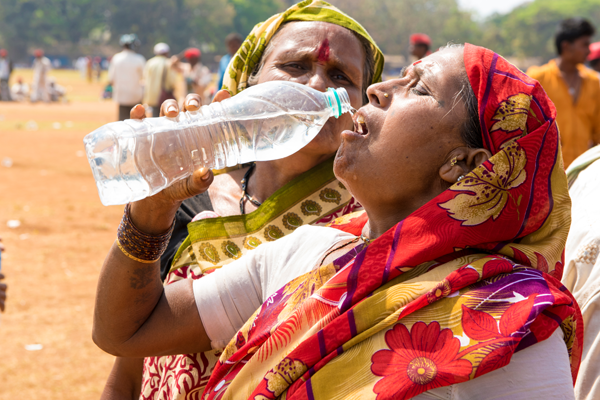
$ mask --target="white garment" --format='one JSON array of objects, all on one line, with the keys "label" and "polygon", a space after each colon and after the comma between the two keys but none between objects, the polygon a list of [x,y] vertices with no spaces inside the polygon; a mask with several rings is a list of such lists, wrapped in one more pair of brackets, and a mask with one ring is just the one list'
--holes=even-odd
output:
[{"label": "white garment", "polygon": [[[316,267],[328,250],[341,241],[355,236],[335,229],[306,225],[275,242],[264,244],[225,267],[192,283],[199,314],[214,349],[223,348],[263,302],[272,294],[288,282]],[[419,400],[434,399],[457,400],[509,399],[514,400],[547,399],[574,399],[569,360],[566,346],[562,337],[562,332],[559,328],[549,339],[515,354],[507,366],[471,381],[431,390],[414,398]]]},{"label": "white garment", "polygon": [[124,50],[114,55],[110,63],[108,74],[108,79],[113,85],[113,100],[121,105],[132,106],[142,102],[143,98],[143,71],[146,60],[143,56],[125,48]]},{"label": "white garment", "polygon": [[29,87],[28,85],[24,83],[20,84],[18,83],[14,83],[11,87],[11,95],[13,100],[18,101],[22,101],[27,99],[29,95]]},{"label": "white garment", "polygon": [[34,59],[33,68],[33,81],[31,99],[32,101],[36,101],[41,100],[46,102],[49,101],[49,96],[47,88],[48,81],[47,80],[47,75],[51,68],[51,64],[50,60],[46,57],[43,57]]},{"label": "white garment", "polygon": [[584,322],[584,338],[582,359],[575,388],[575,393],[578,400],[591,400],[600,399],[600,243],[600,159],[589,165],[586,169],[580,172],[569,191],[572,201],[572,207],[571,226],[565,249],[565,268],[563,274],[562,282],[574,296],[580,306]]},{"label": "white garment", "polygon": [[10,63],[8,59],[0,57],[0,79],[9,79],[10,73]]}]

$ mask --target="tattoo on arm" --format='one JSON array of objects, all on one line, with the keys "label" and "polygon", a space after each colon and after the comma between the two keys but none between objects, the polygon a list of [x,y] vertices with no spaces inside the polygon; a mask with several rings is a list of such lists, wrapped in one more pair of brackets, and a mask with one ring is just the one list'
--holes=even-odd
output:
[{"label": "tattoo on arm", "polygon": [[143,267],[142,268],[138,268],[134,270],[130,279],[130,287],[134,289],[142,289],[149,285],[153,280],[153,276],[152,276],[155,272],[153,268]]}]

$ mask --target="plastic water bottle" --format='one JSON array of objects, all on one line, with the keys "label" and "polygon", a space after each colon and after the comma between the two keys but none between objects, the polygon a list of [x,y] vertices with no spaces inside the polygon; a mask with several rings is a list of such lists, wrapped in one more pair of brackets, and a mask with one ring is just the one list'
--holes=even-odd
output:
[{"label": "plastic water bottle", "polygon": [[177,181],[185,178],[201,167],[219,169],[253,161],[264,161],[284,158],[298,151],[315,137],[330,117],[338,117],[352,109],[347,92],[344,88],[332,89],[322,92],[301,84],[284,81],[272,81],[251,87],[232,98],[205,106],[194,112],[183,112],[174,118],[163,117],[140,120],[131,119],[107,124],[87,135],[84,139],[87,156],[90,163],[102,203],[106,205],[123,204],[139,200],[157,193]]}]

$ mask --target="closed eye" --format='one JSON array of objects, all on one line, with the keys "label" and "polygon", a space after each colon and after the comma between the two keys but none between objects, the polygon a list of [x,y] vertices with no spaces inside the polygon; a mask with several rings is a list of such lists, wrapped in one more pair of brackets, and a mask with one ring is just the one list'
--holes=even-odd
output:
[{"label": "closed eye", "polygon": [[411,88],[411,92],[419,96],[426,96],[430,94],[419,85],[417,84],[415,87]]}]

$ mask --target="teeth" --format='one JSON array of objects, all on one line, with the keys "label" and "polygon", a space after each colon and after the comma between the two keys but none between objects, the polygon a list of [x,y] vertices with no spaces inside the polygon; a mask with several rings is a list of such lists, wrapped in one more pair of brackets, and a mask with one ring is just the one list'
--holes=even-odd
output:
[{"label": "teeth", "polygon": [[359,123],[358,125],[357,123],[357,127],[356,131],[361,134],[363,134],[362,126],[363,125]]},{"label": "teeth", "polygon": [[364,116],[359,114],[357,117],[357,123],[362,125],[363,123],[364,125],[365,121]]}]

